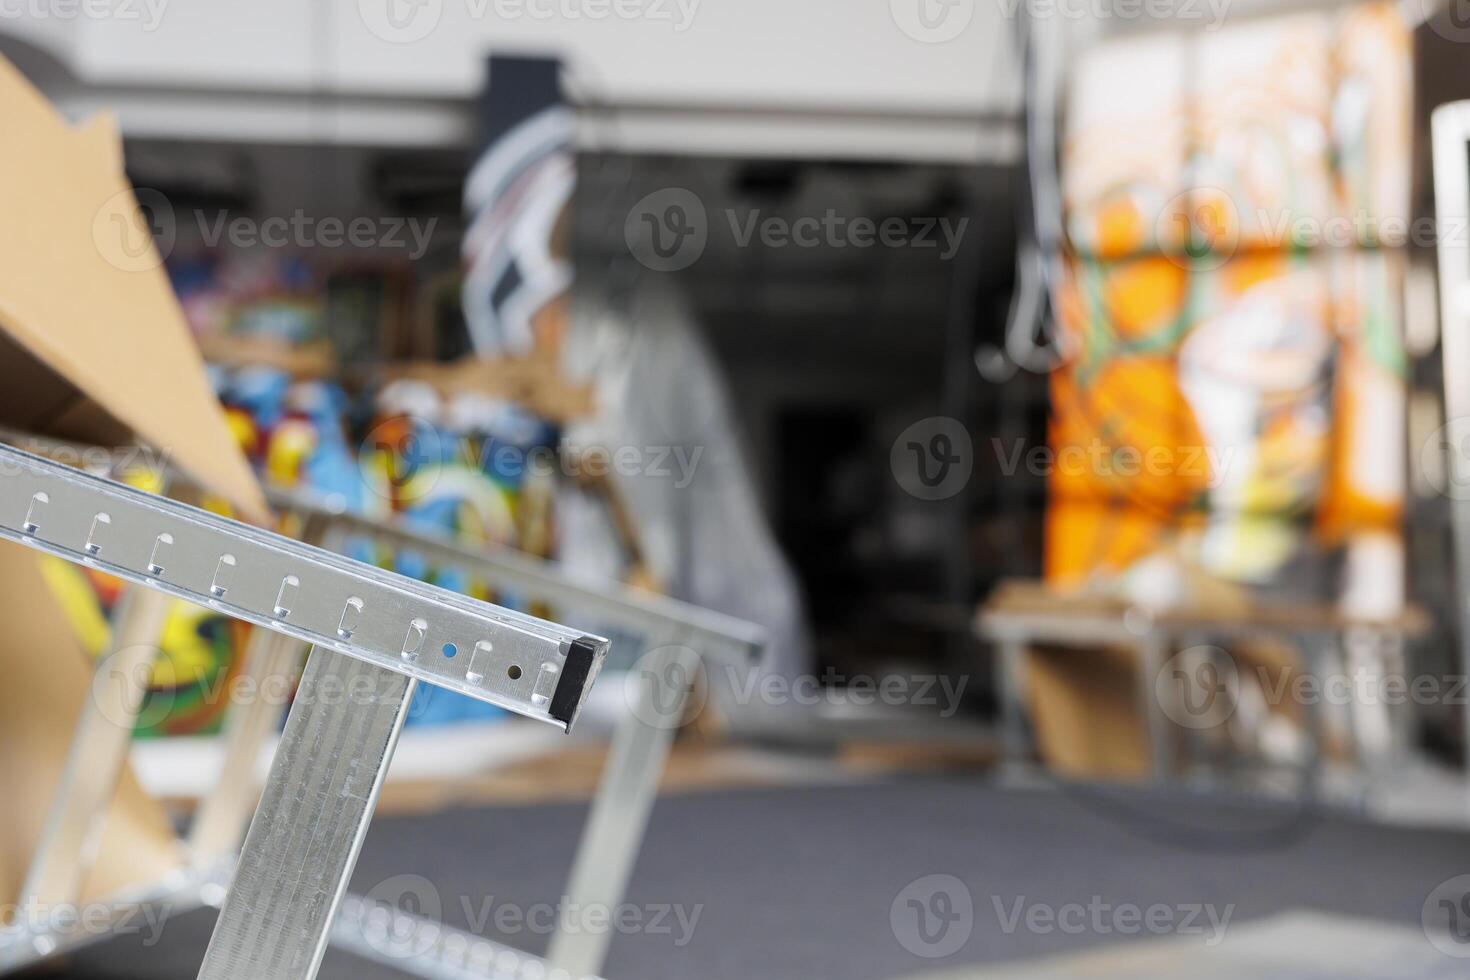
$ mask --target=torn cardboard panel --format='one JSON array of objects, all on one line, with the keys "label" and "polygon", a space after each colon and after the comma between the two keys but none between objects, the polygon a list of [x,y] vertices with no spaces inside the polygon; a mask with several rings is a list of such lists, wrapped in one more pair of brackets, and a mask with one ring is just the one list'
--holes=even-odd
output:
[{"label": "torn cardboard panel", "polygon": [[[0,335],[0,426],[105,445],[142,441],[234,505],[241,516],[263,522],[269,519],[261,489],[230,431],[162,266],[163,259],[123,172],[121,146],[113,119],[100,116],[78,129],[68,125],[12,64],[0,56],[0,118],[7,132],[6,151],[0,155],[0,236]],[[36,555],[14,545],[0,546],[0,612],[6,615],[0,651],[7,678],[0,695],[0,904],[15,902],[63,768],[77,716],[90,692],[91,666],[38,571]],[[84,898],[97,899],[127,885],[154,881],[179,865],[178,846],[165,815],[125,769],[106,823],[95,870],[85,885]],[[167,243],[167,202],[160,199],[151,220],[163,221]]]},{"label": "torn cardboard panel", "polygon": [[[122,425],[255,521],[269,520],[261,489],[233,439],[162,265],[163,260],[120,165],[121,155],[113,122],[104,116],[77,130],[68,125],[11,64],[0,57],[0,110],[9,138],[0,162],[0,263],[7,273],[0,288],[0,329],[12,340],[0,365],[12,390],[0,401],[0,425],[97,442],[114,442],[117,428]],[[168,243],[171,217],[161,195],[151,216]]]},{"label": "torn cardboard panel", "polygon": [[132,442],[130,431],[63,376],[53,371],[13,337],[0,332],[0,362],[9,382],[0,387],[0,417],[13,431],[75,440],[89,445],[120,446]]},{"label": "torn cardboard panel", "polygon": [[[92,668],[40,573],[40,555],[14,543],[0,542],[0,621],[7,625],[0,633],[0,661],[7,669],[6,681],[0,689],[0,803],[0,907],[15,904],[63,768],[77,718],[91,689]],[[181,865],[181,857],[176,839],[162,806],[145,794],[129,770],[124,772],[108,816],[97,863],[83,890],[83,901],[96,901],[124,887],[155,881]]]}]

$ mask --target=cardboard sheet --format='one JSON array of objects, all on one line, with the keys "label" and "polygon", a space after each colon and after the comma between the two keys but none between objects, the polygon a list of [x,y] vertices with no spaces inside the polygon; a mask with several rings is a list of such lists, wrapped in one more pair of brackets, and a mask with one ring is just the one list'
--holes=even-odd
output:
[{"label": "cardboard sheet", "polygon": [[5,391],[0,396],[0,424],[42,434],[97,440],[112,437],[124,426],[202,483],[228,499],[249,519],[268,519],[262,492],[226,425],[224,414],[208,385],[201,360],[123,170],[116,136],[105,117],[76,130],[65,122],[13,66],[0,57],[0,115],[7,133],[7,151],[0,156],[0,267],[6,271],[0,289],[0,329],[13,341],[0,351]]},{"label": "cardboard sheet", "polygon": [[1053,771],[1068,777],[1137,780],[1148,777],[1151,763],[1144,723],[1137,709],[1137,657],[1129,650],[1103,647],[1082,651],[1057,647],[1042,647],[1029,650],[1026,673],[1027,695],[1041,757]]},{"label": "cardboard sheet", "polygon": [[[78,128],[68,125],[12,65],[0,57],[0,118],[7,136],[0,160],[0,287],[0,426],[112,446],[134,439],[146,443],[205,486],[230,501],[244,519],[269,520],[263,494],[226,423],[123,168],[121,146],[112,119],[102,116]],[[36,553],[6,543],[0,547],[0,665],[7,671],[0,687],[0,906],[12,904],[18,896],[67,753],[75,721],[90,691],[91,666],[39,572]],[[83,900],[95,900],[125,885],[154,881],[177,866],[181,858],[163,809],[124,771],[103,836],[98,861]]]}]

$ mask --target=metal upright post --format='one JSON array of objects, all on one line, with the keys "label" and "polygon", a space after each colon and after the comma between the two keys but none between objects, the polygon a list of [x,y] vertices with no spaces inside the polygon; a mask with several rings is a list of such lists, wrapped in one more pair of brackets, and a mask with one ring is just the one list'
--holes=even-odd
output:
[{"label": "metal upright post", "polygon": [[413,677],[314,648],[306,670],[199,975],[200,980],[312,980],[327,948],[332,923],[352,872],[417,683]]},{"label": "metal upright post", "polygon": [[1026,646],[1018,636],[1008,635],[998,641],[995,663],[996,688],[1001,719],[1002,771],[1007,778],[1016,776],[1030,768],[1032,761],[1027,745],[1024,690],[1027,661]]},{"label": "metal upright post", "polygon": [[171,600],[167,595],[134,586],[124,593],[108,651],[98,664],[88,696],[83,703],[60,782],[20,894],[22,907],[74,904],[93,865],[109,809],[124,765]]},{"label": "metal upright post", "polygon": [[1173,780],[1172,728],[1157,695],[1156,681],[1168,658],[1170,636],[1156,623],[1151,623],[1146,632],[1137,642],[1138,659],[1138,695],[1149,746],[1153,779],[1158,783],[1167,783]]},{"label": "metal upright post", "polygon": [[701,659],[688,647],[670,643],[646,653],[625,683],[630,708],[615,728],[609,756],[578,850],[558,925],[547,954],[548,963],[576,977],[595,974],[601,970],[611,938],[610,929],[593,930],[573,918],[592,909],[603,922],[625,894],[675,734],[682,724],[691,686],[697,679]]},{"label": "metal upright post", "polygon": [[243,676],[249,701],[231,705],[226,717],[224,733],[225,753],[215,788],[202,799],[191,826],[187,846],[193,866],[203,868],[233,857],[242,840],[259,797],[259,788],[254,775],[261,750],[285,711],[290,692],[288,683],[291,673],[303,658],[305,643],[262,628],[254,628],[246,647]]}]

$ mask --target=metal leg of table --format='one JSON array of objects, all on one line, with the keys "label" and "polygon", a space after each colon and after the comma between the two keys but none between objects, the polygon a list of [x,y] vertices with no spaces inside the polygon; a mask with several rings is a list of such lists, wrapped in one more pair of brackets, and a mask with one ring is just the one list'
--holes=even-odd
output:
[{"label": "metal leg of table", "polygon": [[[1195,789],[1205,789],[1213,785],[1216,744],[1212,744],[1212,736],[1218,736],[1217,726],[1206,723],[1216,719],[1207,717],[1201,724],[1183,724],[1174,730],[1175,743],[1179,750],[1175,757],[1176,772],[1180,773],[1184,782]],[[1191,686],[1191,690],[1202,681],[1223,676],[1216,654],[1225,654],[1212,643],[1213,637],[1204,631],[1190,630],[1181,637],[1177,645],[1177,667],[1186,677],[1196,679]],[[1161,705],[1167,717],[1194,722],[1194,713],[1185,709],[1189,703],[1176,671],[1162,681],[1155,680],[1154,697],[1161,699]],[[1217,683],[1212,693],[1216,699],[1222,696],[1234,699],[1236,692]],[[1206,701],[1204,711],[1208,714],[1215,701]]]},{"label": "metal leg of table", "polygon": [[674,735],[682,723],[688,692],[700,669],[699,657],[687,647],[671,645],[658,648],[643,657],[625,682],[630,707],[614,731],[610,754],[576,856],[560,923],[551,940],[547,961],[577,977],[599,974],[611,937],[609,930],[593,930],[569,918],[570,910],[613,909],[622,901],[643,838]]},{"label": "metal leg of table", "polygon": [[1367,800],[1371,773],[1375,759],[1379,757],[1387,740],[1387,717],[1381,699],[1370,697],[1366,700],[1359,697],[1360,683],[1375,687],[1381,683],[1382,663],[1375,642],[1370,638],[1366,650],[1352,629],[1332,636],[1330,648],[1324,643],[1324,653],[1330,652],[1324,672],[1324,681],[1338,672],[1347,680],[1348,697],[1338,710],[1338,727],[1345,741],[1345,748],[1353,779],[1351,785],[1343,787],[1355,793],[1354,804],[1363,805]]},{"label": "metal leg of table", "polygon": [[199,975],[200,980],[311,980],[318,971],[337,909],[350,878],[417,683],[407,676],[320,649],[313,649]]},{"label": "metal leg of table", "polygon": [[[1302,790],[1303,803],[1315,803],[1321,796],[1323,768],[1325,764],[1326,714],[1323,697],[1311,698],[1304,707],[1306,712],[1305,725],[1308,742]],[[1331,658],[1327,655],[1333,650],[1333,638],[1311,633],[1298,633],[1296,638],[1305,669],[1321,683]]]},{"label": "metal leg of table", "polygon": [[1169,646],[1169,636],[1157,628],[1152,628],[1138,641],[1139,665],[1138,679],[1140,704],[1145,723],[1154,781],[1161,782],[1172,781],[1171,727],[1159,699],[1157,681],[1167,659]]},{"label": "metal leg of table", "polygon": [[1356,762],[1366,777],[1399,760],[1404,743],[1401,739],[1403,712],[1394,710],[1389,698],[1382,696],[1389,677],[1403,677],[1403,669],[1397,645],[1389,631],[1363,626],[1346,629],[1342,636],[1341,645],[1348,690],[1352,692],[1349,721]]},{"label": "metal leg of table", "polygon": [[173,599],[159,592],[134,586],[124,594],[108,652],[97,666],[88,696],[84,701],[62,775],[21,892],[21,904],[60,905],[75,902],[95,861],[105,824],[105,816],[113,799],[147,688],[164,621]]},{"label": "metal leg of table", "polygon": [[225,723],[225,752],[216,786],[201,802],[190,829],[187,847],[193,864],[201,868],[236,854],[261,792],[254,775],[262,747],[277,726],[291,695],[291,675],[306,651],[306,643],[260,627],[253,628],[244,652],[245,664],[239,689],[246,702],[230,706]]},{"label": "metal leg of table", "polygon": [[[1407,760],[1414,741],[1415,716],[1407,704],[1393,705],[1389,713],[1392,746],[1389,765],[1397,765]],[[1385,630],[1379,634],[1379,641],[1382,645],[1385,669],[1390,677],[1408,678],[1405,638],[1403,634],[1392,630]]]},{"label": "metal leg of table", "polygon": [[1029,762],[1023,702],[1023,672],[1025,668],[1026,646],[1020,639],[1007,638],[999,642],[996,677],[995,681],[1001,717],[1002,768],[1008,775]]}]

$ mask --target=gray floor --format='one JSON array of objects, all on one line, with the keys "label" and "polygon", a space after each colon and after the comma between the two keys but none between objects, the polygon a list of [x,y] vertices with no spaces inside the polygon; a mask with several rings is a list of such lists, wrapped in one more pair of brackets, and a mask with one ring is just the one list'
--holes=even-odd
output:
[{"label": "gray floor", "polygon": [[[1137,942],[1140,936],[1109,930],[1006,927],[1009,910],[1081,904],[1231,908],[1232,927],[1261,923],[1296,909],[1359,917],[1418,930],[1425,901],[1440,882],[1470,871],[1470,835],[1450,831],[1390,828],[1282,809],[1232,808],[1129,794],[1004,790],[970,779],[916,779],[863,786],[702,794],[661,801],[628,899],[646,917],[656,905],[700,913],[689,942],[679,945],[677,919],[665,919],[673,934],[644,932],[616,937],[606,974],[616,978],[781,978],[867,980],[1045,956]],[[459,927],[485,922],[484,934],[534,952],[545,948],[544,930],[514,926],[503,907],[534,915],[537,903],[553,903],[564,884],[584,807],[562,806],[468,810],[376,821],[360,862],[354,891],[418,895]],[[159,945],[145,949],[137,939],[116,940],[78,955],[56,973],[88,980],[195,977],[210,927],[210,912],[170,922]],[[973,905],[973,920],[956,951],[933,959],[917,955],[900,937],[901,893],[919,878],[940,873],[956,876]],[[333,952],[320,976],[333,980],[376,980],[398,974]]]}]

